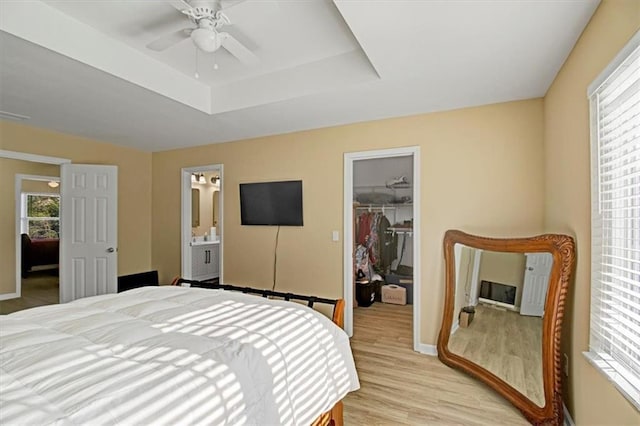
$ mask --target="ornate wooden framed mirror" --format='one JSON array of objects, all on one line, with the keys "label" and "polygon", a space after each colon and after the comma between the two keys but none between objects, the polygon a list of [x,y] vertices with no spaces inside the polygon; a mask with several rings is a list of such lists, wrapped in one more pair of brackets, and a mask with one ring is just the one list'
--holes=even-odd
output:
[{"label": "ornate wooden framed mirror", "polygon": [[472,235],[456,230],[448,230],[444,236],[445,274],[446,285],[442,325],[438,340],[438,358],[449,366],[466,372],[486,383],[517,407],[532,424],[546,424],[561,425],[563,421],[561,382],[560,340],[565,298],[575,259],[575,245],[572,236],[548,234],[527,238],[506,239],[488,238]]}]

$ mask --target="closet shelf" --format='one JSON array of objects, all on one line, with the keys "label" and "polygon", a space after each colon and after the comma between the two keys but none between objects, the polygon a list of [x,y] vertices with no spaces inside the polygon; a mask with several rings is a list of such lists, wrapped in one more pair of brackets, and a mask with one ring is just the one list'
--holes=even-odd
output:
[{"label": "closet shelf", "polygon": [[401,227],[390,227],[386,230],[392,231],[399,234],[413,234],[413,228]]},{"label": "closet shelf", "polygon": [[395,186],[377,185],[354,185],[353,188],[370,189],[370,190],[377,189],[395,190],[396,189],[408,189],[412,188],[412,185],[408,183],[404,184],[396,184]]},{"label": "closet shelf", "polygon": [[400,203],[378,204],[374,204],[376,203],[368,204],[362,203],[359,205],[354,205],[354,208],[360,210],[372,208],[372,209],[377,208],[377,209],[384,208],[410,207],[413,206],[413,203]]}]

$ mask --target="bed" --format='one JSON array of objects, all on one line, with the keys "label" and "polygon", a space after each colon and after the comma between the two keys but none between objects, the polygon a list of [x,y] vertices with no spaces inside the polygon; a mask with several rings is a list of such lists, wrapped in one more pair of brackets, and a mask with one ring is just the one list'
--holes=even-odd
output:
[{"label": "bed", "polygon": [[57,266],[59,262],[59,239],[31,239],[28,235],[23,233],[21,236],[21,267],[22,277],[26,278],[29,272],[34,266],[55,265]]},{"label": "bed", "polygon": [[333,322],[340,322],[342,315],[340,302],[332,320],[308,307],[292,302],[219,289],[188,288],[179,286],[140,287],[121,293],[80,299],[66,304],[43,306],[0,317],[0,424],[32,424],[45,425],[90,424],[171,425],[276,424],[315,425],[342,424],[342,397],[360,387],[347,335]]}]

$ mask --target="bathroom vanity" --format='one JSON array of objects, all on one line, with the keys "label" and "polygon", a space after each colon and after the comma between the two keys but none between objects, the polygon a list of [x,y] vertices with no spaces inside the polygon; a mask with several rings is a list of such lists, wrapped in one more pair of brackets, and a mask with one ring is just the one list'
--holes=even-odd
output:
[{"label": "bathroom vanity", "polygon": [[220,241],[219,240],[213,241],[203,241],[191,242],[191,252],[192,270],[191,279],[200,281],[219,278],[220,265],[219,254]]}]

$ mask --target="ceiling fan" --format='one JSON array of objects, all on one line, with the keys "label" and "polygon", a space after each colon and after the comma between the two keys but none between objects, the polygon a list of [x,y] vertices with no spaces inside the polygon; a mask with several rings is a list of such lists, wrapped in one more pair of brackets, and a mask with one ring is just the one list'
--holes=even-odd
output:
[{"label": "ceiling fan", "polygon": [[[232,24],[229,19],[222,11],[222,0],[168,0],[167,2],[186,16],[197,27],[182,29],[162,37],[150,43],[146,47],[155,51],[162,51],[184,40],[190,38],[198,49],[207,53],[214,52],[222,47],[239,60],[246,64],[254,64],[259,61],[256,55],[227,31],[220,31],[223,27]],[[245,0],[224,1],[229,4],[227,8],[237,4]]]}]

